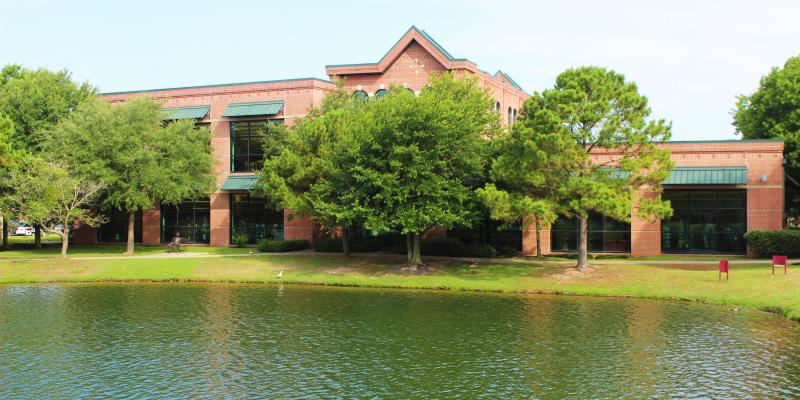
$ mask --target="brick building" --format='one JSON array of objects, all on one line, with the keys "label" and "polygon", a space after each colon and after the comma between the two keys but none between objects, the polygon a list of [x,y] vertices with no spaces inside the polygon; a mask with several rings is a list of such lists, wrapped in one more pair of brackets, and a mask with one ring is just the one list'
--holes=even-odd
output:
[{"label": "brick building", "polygon": [[[335,90],[334,80],[343,79],[345,87],[355,95],[370,98],[382,96],[391,85],[399,85],[419,94],[431,73],[447,71],[476,76],[480,84],[488,89],[495,99],[495,108],[506,125],[514,120],[528,94],[502,70],[490,75],[468,59],[454,57],[422,30],[411,27],[378,62],[325,66],[330,80],[307,78],[108,93],[102,95],[111,102],[122,102],[135,96],[149,96],[164,102],[166,120],[191,119],[211,129],[218,188],[209,198],[143,211],[137,217],[135,230],[137,242],[153,245],[168,242],[177,231],[193,242],[224,246],[229,245],[233,234],[246,234],[252,243],[262,237],[313,240],[314,224],[306,218],[268,209],[263,200],[249,194],[256,181],[254,172],[263,158],[261,147],[264,133],[275,124],[291,124],[312,106],[319,105],[326,93]],[[594,215],[590,226],[590,251],[650,255],[665,252],[710,252],[741,253],[745,251],[741,236],[744,231],[756,228],[781,229],[783,219],[783,143],[774,141],[720,141],[716,142],[672,142],[663,144],[671,149],[677,166],[666,183],[666,194],[676,206],[675,216],[668,221],[646,221],[634,216],[630,225]],[[561,219],[542,233],[542,252],[574,251],[577,230],[574,220]],[[82,227],[75,232],[75,242],[87,243],[124,241],[126,216],[122,213],[111,213],[110,222],[97,229]],[[535,232],[518,230],[506,236],[527,255],[535,252]],[[614,157],[604,153],[595,157]]]}]

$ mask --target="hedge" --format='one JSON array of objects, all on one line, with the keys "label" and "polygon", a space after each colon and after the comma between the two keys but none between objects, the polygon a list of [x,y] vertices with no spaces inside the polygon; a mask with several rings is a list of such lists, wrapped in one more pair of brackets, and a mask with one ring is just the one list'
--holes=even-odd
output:
[{"label": "hedge", "polygon": [[[380,251],[384,246],[384,241],[377,238],[372,239],[352,239],[350,244],[351,252],[358,253]],[[314,245],[314,250],[318,252],[330,252],[341,253],[343,250],[342,239],[325,239],[323,240],[315,240]]]},{"label": "hedge", "polygon": [[456,238],[450,237],[432,237],[427,239],[422,240],[420,246],[420,251],[422,255],[459,257],[466,257],[489,258],[495,257],[497,253],[493,246],[487,244],[467,245]]},{"label": "hedge", "polygon": [[257,249],[261,252],[287,252],[307,249],[310,243],[306,240],[289,240],[267,239],[261,239],[257,245]]},{"label": "hedge", "polygon": [[791,257],[796,257],[800,256],[800,230],[778,230],[774,231],[766,230],[753,230],[745,233],[744,237],[748,245],[758,257],[770,257],[774,255],[785,255]]}]

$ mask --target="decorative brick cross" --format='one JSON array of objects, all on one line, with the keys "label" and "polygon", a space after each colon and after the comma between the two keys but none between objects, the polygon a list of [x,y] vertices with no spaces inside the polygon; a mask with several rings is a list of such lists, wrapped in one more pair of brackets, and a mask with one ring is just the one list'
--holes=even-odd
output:
[{"label": "decorative brick cross", "polygon": [[414,63],[409,65],[410,68],[414,68],[415,70],[415,74],[417,74],[419,73],[419,69],[424,68],[424,64],[420,64],[418,60],[418,59],[414,58]]}]

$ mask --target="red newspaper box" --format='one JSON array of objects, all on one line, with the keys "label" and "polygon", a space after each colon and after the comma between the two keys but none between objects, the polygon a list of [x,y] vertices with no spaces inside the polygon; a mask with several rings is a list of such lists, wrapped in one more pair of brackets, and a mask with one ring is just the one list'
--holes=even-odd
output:
[{"label": "red newspaper box", "polygon": [[719,275],[718,280],[721,280],[721,274],[724,273],[726,274],[726,280],[729,280],[729,264],[728,260],[720,260],[719,265]]},{"label": "red newspaper box", "polygon": [[778,266],[783,266],[785,275],[787,274],[788,257],[786,256],[773,255],[772,260],[772,273],[774,276],[775,272],[775,268]]}]

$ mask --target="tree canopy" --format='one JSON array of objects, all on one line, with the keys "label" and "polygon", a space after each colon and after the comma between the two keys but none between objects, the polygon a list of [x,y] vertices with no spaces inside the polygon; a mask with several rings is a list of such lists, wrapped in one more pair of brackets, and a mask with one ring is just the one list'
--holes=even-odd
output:
[{"label": "tree canopy", "polygon": [[4,67],[0,73],[0,113],[10,117],[14,123],[14,129],[12,139],[20,149],[38,151],[44,139],[43,135],[47,128],[57,123],[59,119],[67,115],[83,102],[95,96],[97,90],[87,83],[77,83],[72,80],[71,74],[68,70],[52,71],[43,68],[34,70],[25,69],[18,65],[12,64]]},{"label": "tree canopy", "polygon": [[[488,186],[483,194],[497,214],[532,212],[547,216],[551,212],[578,219],[580,228],[578,242],[579,270],[587,265],[587,219],[590,212],[597,212],[618,220],[630,221],[633,204],[637,202],[637,213],[643,217],[668,216],[671,212],[669,203],[660,200],[660,183],[665,180],[672,165],[669,151],[656,145],[670,137],[670,125],[663,120],[646,121],[651,111],[646,98],[639,94],[635,83],[625,81],[624,75],[599,67],[582,67],[567,70],[558,76],[554,88],[535,93],[524,103],[521,119],[504,141],[504,152],[493,164],[492,175],[498,186]],[[637,193],[645,188],[655,195],[637,197]]]},{"label": "tree canopy", "polygon": [[750,95],[739,96],[734,111],[733,125],[744,139],[758,139],[779,138],[784,140],[788,174],[795,182],[787,186],[787,194],[792,201],[787,202],[789,209],[789,216],[796,219],[800,216],[800,199],[797,195],[800,191],[796,182],[800,182],[800,55],[789,59],[782,68],[774,68],[766,75],[761,78],[759,88]]},{"label": "tree canopy", "polygon": [[16,189],[6,200],[13,211],[23,216],[28,223],[39,225],[48,231],[55,232],[60,236],[62,244],[61,251],[62,258],[66,258],[70,232],[75,221],[88,226],[96,226],[106,220],[92,209],[103,183],[90,181],[73,175],[65,168],[53,162],[49,162],[38,156],[28,154],[17,168],[13,169],[8,178],[9,184]]},{"label": "tree canopy", "polygon": [[422,264],[419,252],[419,235],[434,227],[449,227],[455,224],[469,225],[475,217],[473,190],[480,181],[485,160],[483,148],[486,142],[482,138],[494,135],[499,123],[491,97],[470,78],[456,78],[450,73],[433,77],[418,96],[403,87],[391,87],[385,97],[365,101],[342,91],[329,95],[322,106],[290,128],[280,154],[267,160],[261,174],[264,190],[280,200],[280,205],[310,215],[323,223],[349,228],[357,224],[374,233],[397,232],[410,236],[409,260],[412,265]]},{"label": "tree canopy", "polygon": [[178,121],[165,124],[162,120],[161,103],[145,97],[138,97],[121,104],[113,105],[103,100],[88,101],[80,104],[76,110],[49,131],[44,148],[51,154],[60,154],[70,169],[90,181],[103,183],[103,189],[99,198],[102,210],[117,209],[128,212],[128,252],[133,252],[133,216],[136,211],[152,208],[156,202],[175,204],[186,199],[208,196],[213,186],[210,133],[207,129],[195,127],[194,121]]}]

